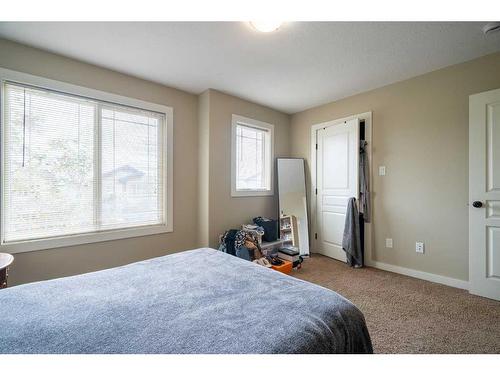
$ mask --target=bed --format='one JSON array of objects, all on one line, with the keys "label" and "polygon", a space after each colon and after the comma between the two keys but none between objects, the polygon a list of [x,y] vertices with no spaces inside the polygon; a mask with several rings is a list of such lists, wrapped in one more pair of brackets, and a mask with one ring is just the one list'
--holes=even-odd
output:
[{"label": "bed", "polygon": [[349,301],[332,291],[212,249],[203,248],[174,254],[97,272],[11,287],[0,291],[0,353],[372,353],[371,341],[362,313]]}]

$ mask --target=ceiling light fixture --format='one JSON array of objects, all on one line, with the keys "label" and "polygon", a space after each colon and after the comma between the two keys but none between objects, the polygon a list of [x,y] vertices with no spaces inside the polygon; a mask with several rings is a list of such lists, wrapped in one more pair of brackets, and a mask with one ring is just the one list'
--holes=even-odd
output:
[{"label": "ceiling light fixture", "polygon": [[262,32],[271,32],[276,30],[284,23],[280,21],[251,21],[250,24],[255,30]]}]

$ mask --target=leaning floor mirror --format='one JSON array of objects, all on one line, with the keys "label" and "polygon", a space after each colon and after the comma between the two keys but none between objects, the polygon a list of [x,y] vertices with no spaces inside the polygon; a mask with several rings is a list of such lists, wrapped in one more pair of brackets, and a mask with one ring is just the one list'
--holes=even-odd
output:
[{"label": "leaning floor mirror", "polygon": [[309,256],[309,235],[307,211],[307,205],[304,164],[304,160],[296,158],[277,158],[277,165],[278,188],[279,198],[280,226],[280,238],[288,240],[299,250],[301,255]]}]

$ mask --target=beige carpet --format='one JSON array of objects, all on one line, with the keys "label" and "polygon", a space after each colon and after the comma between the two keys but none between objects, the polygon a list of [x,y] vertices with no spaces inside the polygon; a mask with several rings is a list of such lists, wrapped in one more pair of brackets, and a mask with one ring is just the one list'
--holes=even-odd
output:
[{"label": "beige carpet", "polygon": [[320,255],[313,254],[300,271],[293,272],[293,276],[315,283],[335,291],[352,301],[364,314],[372,340],[375,353],[500,353],[500,302],[472,295],[466,291],[401,275],[372,268],[352,269],[342,263]]}]

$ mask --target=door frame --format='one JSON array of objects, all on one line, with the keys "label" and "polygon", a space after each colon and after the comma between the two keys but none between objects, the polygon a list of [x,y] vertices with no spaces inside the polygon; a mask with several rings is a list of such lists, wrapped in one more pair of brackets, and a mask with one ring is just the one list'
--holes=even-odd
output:
[{"label": "door frame", "polygon": [[317,225],[316,221],[317,201],[316,189],[317,187],[317,151],[316,147],[318,139],[318,130],[333,126],[354,119],[365,120],[365,139],[367,142],[367,149],[369,168],[369,175],[371,203],[371,218],[370,223],[364,223],[365,237],[365,250],[364,255],[365,265],[372,265],[373,233],[372,229],[374,218],[373,211],[373,200],[374,196],[373,187],[373,161],[372,154],[373,150],[372,143],[372,111],[362,113],[324,122],[316,124],[311,127],[311,188],[310,192],[311,212],[311,240],[310,253],[316,252],[317,242],[315,234]]}]

